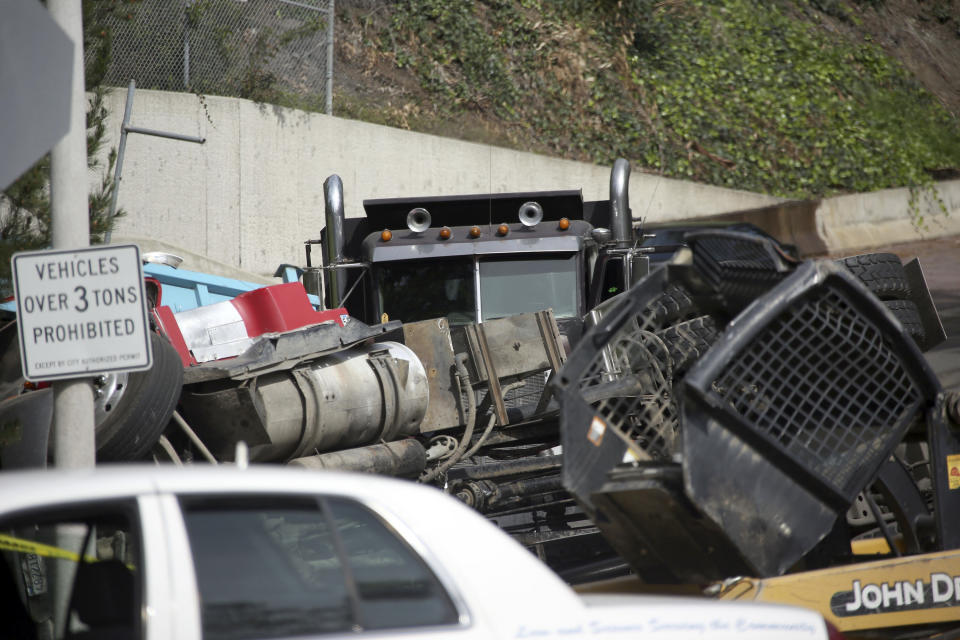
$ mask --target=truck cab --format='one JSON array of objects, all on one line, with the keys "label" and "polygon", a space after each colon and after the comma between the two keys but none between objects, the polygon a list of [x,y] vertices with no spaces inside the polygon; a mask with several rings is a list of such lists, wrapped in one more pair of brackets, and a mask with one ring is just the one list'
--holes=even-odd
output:
[{"label": "truck cab", "polygon": [[326,302],[332,307],[345,306],[353,316],[369,323],[397,320],[408,322],[443,317],[453,326],[476,323],[517,314],[552,309],[562,335],[573,344],[581,335],[585,316],[599,302],[626,289],[630,283],[646,273],[643,255],[634,246],[634,233],[627,200],[629,165],[621,159],[613,166],[610,200],[584,201],[581,190],[547,191],[364,200],[364,218],[344,218],[342,204],[342,186],[337,175],[325,182],[327,225],[322,235]]}]

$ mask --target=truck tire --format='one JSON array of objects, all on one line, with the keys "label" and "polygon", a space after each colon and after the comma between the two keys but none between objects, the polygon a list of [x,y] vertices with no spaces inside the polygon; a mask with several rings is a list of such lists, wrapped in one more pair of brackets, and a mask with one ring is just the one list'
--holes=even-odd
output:
[{"label": "truck tire", "polygon": [[923,352],[925,349],[925,332],[919,312],[916,306],[912,301],[906,300],[890,300],[883,303],[900,322],[906,331],[914,340]]},{"label": "truck tire", "polygon": [[667,346],[673,363],[674,376],[679,377],[698,359],[709,349],[719,336],[715,321],[709,316],[701,316],[691,320],[679,323],[657,333]]},{"label": "truck tire", "polygon": [[897,255],[890,253],[869,253],[840,259],[838,262],[843,265],[854,275],[872,292],[882,300],[904,300],[910,297],[910,289],[904,268],[900,259]]},{"label": "truck tire", "polygon": [[181,392],[183,379],[183,367],[179,355],[167,340],[152,332],[150,336],[153,355],[152,369],[128,374],[125,388],[114,406],[105,407],[105,418],[96,425],[95,430],[97,461],[104,462],[138,460],[145,456],[152,448],[167,425],[176,407]]},{"label": "truck tire", "polygon": [[697,316],[694,302],[690,295],[683,287],[676,284],[669,284],[661,294],[651,302],[649,307],[654,317],[661,325],[665,327],[678,321],[685,321]]}]

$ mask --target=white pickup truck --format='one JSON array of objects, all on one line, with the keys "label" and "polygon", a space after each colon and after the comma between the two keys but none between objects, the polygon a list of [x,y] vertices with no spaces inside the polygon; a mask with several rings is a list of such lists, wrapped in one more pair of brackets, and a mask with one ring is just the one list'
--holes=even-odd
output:
[{"label": "white pickup truck", "polygon": [[505,638],[826,639],[829,632],[821,615],[793,607],[716,602],[697,598],[629,597],[591,601],[576,594],[531,554],[475,512],[434,489],[380,477],[276,468],[126,466],[85,470],[0,473],[0,637],[169,640],[368,636],[440,639]]}]

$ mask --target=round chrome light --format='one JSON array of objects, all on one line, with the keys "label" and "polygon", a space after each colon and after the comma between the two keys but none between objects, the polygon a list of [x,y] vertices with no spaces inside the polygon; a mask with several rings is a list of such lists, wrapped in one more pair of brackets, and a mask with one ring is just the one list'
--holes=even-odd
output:
[{"label": "round chrome light", "polygon": [[541,206],[536,202],[531,201],[523,204],[519,209],[518,213],[520,222],[526,227],[531,228],[535,227],[543,218],[543,211]]},{"label": "round chrome light", "polygon": [[407,225],[410,231],[419,233],[429,229],[431,222],[431,217],[429,212],[423,208],[419,207],[411,210],[408,214],[406,220]]}]

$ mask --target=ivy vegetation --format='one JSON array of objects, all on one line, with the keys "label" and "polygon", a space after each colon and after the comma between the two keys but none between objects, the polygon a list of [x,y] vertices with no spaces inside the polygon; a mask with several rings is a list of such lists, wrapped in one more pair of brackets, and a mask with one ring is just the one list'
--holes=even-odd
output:
[{"label": "ivy vegetation", "polygon": [[960,167],[960,123],[896,61],[868,39],[853,40],[816,26],[827,14],[855,24],[858,11],[873,11],[882,1],[789,0],[480,0],[471,3],[442,0],[403,0],[393,5],[389,22],[373,43],[398,66],[411,69],[432,100],[431,111],[450,120],[472,110],[500,120],[518,139],[534,140],[548,153],[605,164],[621,156],[662,175],[786,197],[804,198],[932,183],[931,171]]}]

